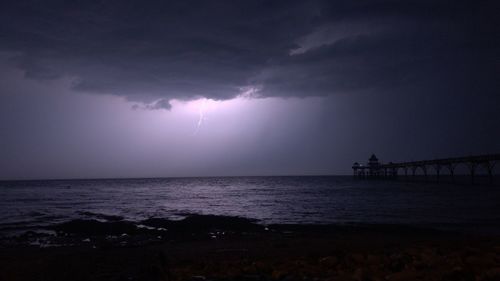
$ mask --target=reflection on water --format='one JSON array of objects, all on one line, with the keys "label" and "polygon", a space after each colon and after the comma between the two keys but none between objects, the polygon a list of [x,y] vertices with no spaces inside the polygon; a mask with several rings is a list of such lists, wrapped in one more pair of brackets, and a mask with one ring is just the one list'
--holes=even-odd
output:
[{"label": "reflection on water", "polygon": [[137,220],[153,217],[178,218],[191,213],[241,216],[259,219],[264,223],[392,223],[446,225],[461,225],[467,227],[499,227],[500,221],[500,188],[491,186],[479,186],[354,180],[350,177],[234,177],[230,178],[178,178],[154,179],[86,180],[0,182],[0,231],[24,230],[76,218],[92,218],[102,220],[117,219],[121,216],[129,220]]}]

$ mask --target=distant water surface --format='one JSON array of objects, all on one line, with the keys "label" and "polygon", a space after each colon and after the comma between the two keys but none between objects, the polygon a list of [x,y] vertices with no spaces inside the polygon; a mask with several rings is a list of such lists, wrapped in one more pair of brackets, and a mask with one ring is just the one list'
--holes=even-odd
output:
[{"label": "distant water surface", "polygon": [[482,185],[478,186],[423,183],[409,183],[393,181],[373,181],[331,176],[327,177],[231,177],[85,180],[25,181],[0,182],[0,234],[37,229],[52,224],[79,218],[107,220],[118,216],[135,221],[153,217],[178,219],[189,214],[209,214],[239,216],[258,219],[263,223],[373,223],[404,224],[483,231],[500,231],[500,187]]}]

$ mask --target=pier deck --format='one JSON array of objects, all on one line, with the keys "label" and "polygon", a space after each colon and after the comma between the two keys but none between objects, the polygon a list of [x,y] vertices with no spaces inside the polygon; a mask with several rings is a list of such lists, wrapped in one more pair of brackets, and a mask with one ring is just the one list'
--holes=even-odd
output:
[{"label": "pier deck", "polygon": [[408,178],[411,171],[411,175],[414,179],[419,168],[422,172],[425,178],[433,174],[439,182],[443,169],[447,170],[453,181],[455,177],[455,170],[458,165],[465,165],[469,173],[472,183],[473,183],[478,170],[483,169],[486,171],[491,183],[493,180],[493,170],[495,166],[500,160],[500,154],[490,154],[486,155],[481,155],[461,157],[406,162],[381,164],[377,162],[379,161],[373,154],[367,166],[364,166],[357,163],[353,165],[354,176],[357,177],[384,178],[391,178],[398,177],[400,171],[404,172],[405,177]]}]

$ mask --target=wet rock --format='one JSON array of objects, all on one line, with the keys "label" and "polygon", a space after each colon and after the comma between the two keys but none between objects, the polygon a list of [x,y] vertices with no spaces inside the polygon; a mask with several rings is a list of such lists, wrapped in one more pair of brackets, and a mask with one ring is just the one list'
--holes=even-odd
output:
[{"label": "wet rock", "polygon": [[461,267],[456,267],[449,273],[443,275],[442,281],[472,281],[476,280],[476,276],[475,276],[474,272],[473,272],[469,270],[465,270]]},{"label": "wet rock", "polygon": [[336,276],[334,276],[336,277],[328,280],[337,281],[353,281],[353,280],[352,276],[346,273],[342,272],[340,273]]},{"label": "wet rock", "polygon": [[371,265],[381,265],[383,262],[382,257],[378,255],[368,254],[366,257],[366,262]]},{"label": "wet rock", "polygon": [[357,253],[349,255],[350,260],[354,261],[356,263],[362,263],[366,260],[365,259],[364,255]]},{"label": "wet rock", "polygon": [[426,267],[436,266],[436,265],[440,264],[442,260],[440,256],[439,256],[433,251],[426,249],[425,251],[424,249],[420,255],[419,259],[422,265]]},{"label": "wet rock", "polygon": [[280,281],[299,281],[300,279],[292,275],[286,275],[280,279],[282,280]]},{"label": "wet rock", "polygon": [[191,276],[190,281],[205,281],[208,279],[204,276],[198,275],[194,276]]},{"label": "wet rock", "polygon": [[242,275],[235,278],[233,278],[233,280],[238,281],[261,281],[266,280],[265,276],[256,274],[244,274],[246,275]]},{"label": "wet rock", "polygon": [[445,256],[445,259],[446,263],[454,267],[459,267],[463,264],[462,259],[459,253],[457,252],[453,252]]},{"label": "wet rock", "polygon": [[266,262],[258,261],[256,261],[252,264],[255,269],[256,272],[264,273],[267,274],[271,274],[273,270],[270,264]]},{"label": "wet rock", "polygon": [[231,216],[201,215],[191,215],[182,220],[176,221],[158,218],[152,218],[142,221],[141,223],[148,226],[159,228],[165,228],[172,231],[183,232],[204,232],[216,229],[219,230],[240,231],[263,231],[263,226],[256,224],[257,220]]},{"label": "wet rock", "polygon": [[119,235],[125,233],[137,233],[138,231],[137,227],[133,223],[129,222],[122,221],[118,222],[102,222],[94,220],[85,220],[77,219],[79,220],[74,220],[49,227],[51,229],[60,232],[77,234],[84,235]]},{"label": "wet rock", "polygon": [[474,267],[491,267],[495,266],[495,257],[490,255],[483,255],[481,256],[470,256],[465,259],[465,263]]},{"label": "wet rock", "polygon": [[496,281],[500,280],[500,267],[495,267],[497,268],[493,268],[486,271],[480,276],[479,280],[482,281]]},{"label": "wet rock", "polygon": [[103,219],[109,221],[120,221],[124,219],[122,216],[114,215],[109,215],[97,213],[90,212],[86,211],[88,212],[79,212],[79,214],[89,217],[93,217],[99,219]]},{"label": "wet rock", "polygon": [[278,280],[284,278],[286,276],[286,272],[279,270],[273,270],[272,274],[271,272],[271,277],[276,280]]},{"label": "wet rock", "polygon": [[369,277],[371,276],[365,269],[361,268],[357,268],[354,272],[352,276],[353,280],[360,281],[368,281],[373,280]]},{"label": "wet rock", "polygon": [[413,270],[406,270],[404,271],[403,271],[391,274],[387,276],[386,277],[387,280],[392,281],[403,281],[414,280],[418,279],[417,277],[417,273]]},{"label": "wet rock", "polygon": [[333,256],[326,256],[328,257],[324,257],[319,260],[319,263],[324,266],[332,267],[336,266],[339,262],[339,259],[337,257]]},{"label": "wet rock", "polygon": [[412,260],[411,256],[400,254],[394,254],[389,257],[388,269],[392,272],[399,272],[403,270]]},{"label": "wet rock", "polygon": [[478,248],[472,247],[466,247],[465,250],[464,254],[467,256],[474,255],[476,255],[480,253],[481,252]]}]

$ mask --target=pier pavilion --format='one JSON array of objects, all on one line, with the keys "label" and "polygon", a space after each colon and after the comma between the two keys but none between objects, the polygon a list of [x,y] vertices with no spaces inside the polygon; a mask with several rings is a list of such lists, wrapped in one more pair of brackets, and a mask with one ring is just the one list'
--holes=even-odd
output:
[{"label": "pier pavilion", "polygon": [[465,165],[469,174],[472,183],[473,184],[479,168],[486,172],[490,182],[493,183],[493,171],[495,166],[500,160],[500,154],[493,154],[472,156],[429,160],[395,163],[381,164],[373,153],[366,166],[355,162],[352,167],[354,173],[354,177],[363,178],[397,178],[400,172],[404,173],[405,179],[415,178],[417,171],[422,172],[426,181],[429,175],[435,176],[437,182],[439,182],[442,170],[447,169],[453,182],[455,179],[455,171],[458,165]]}]

